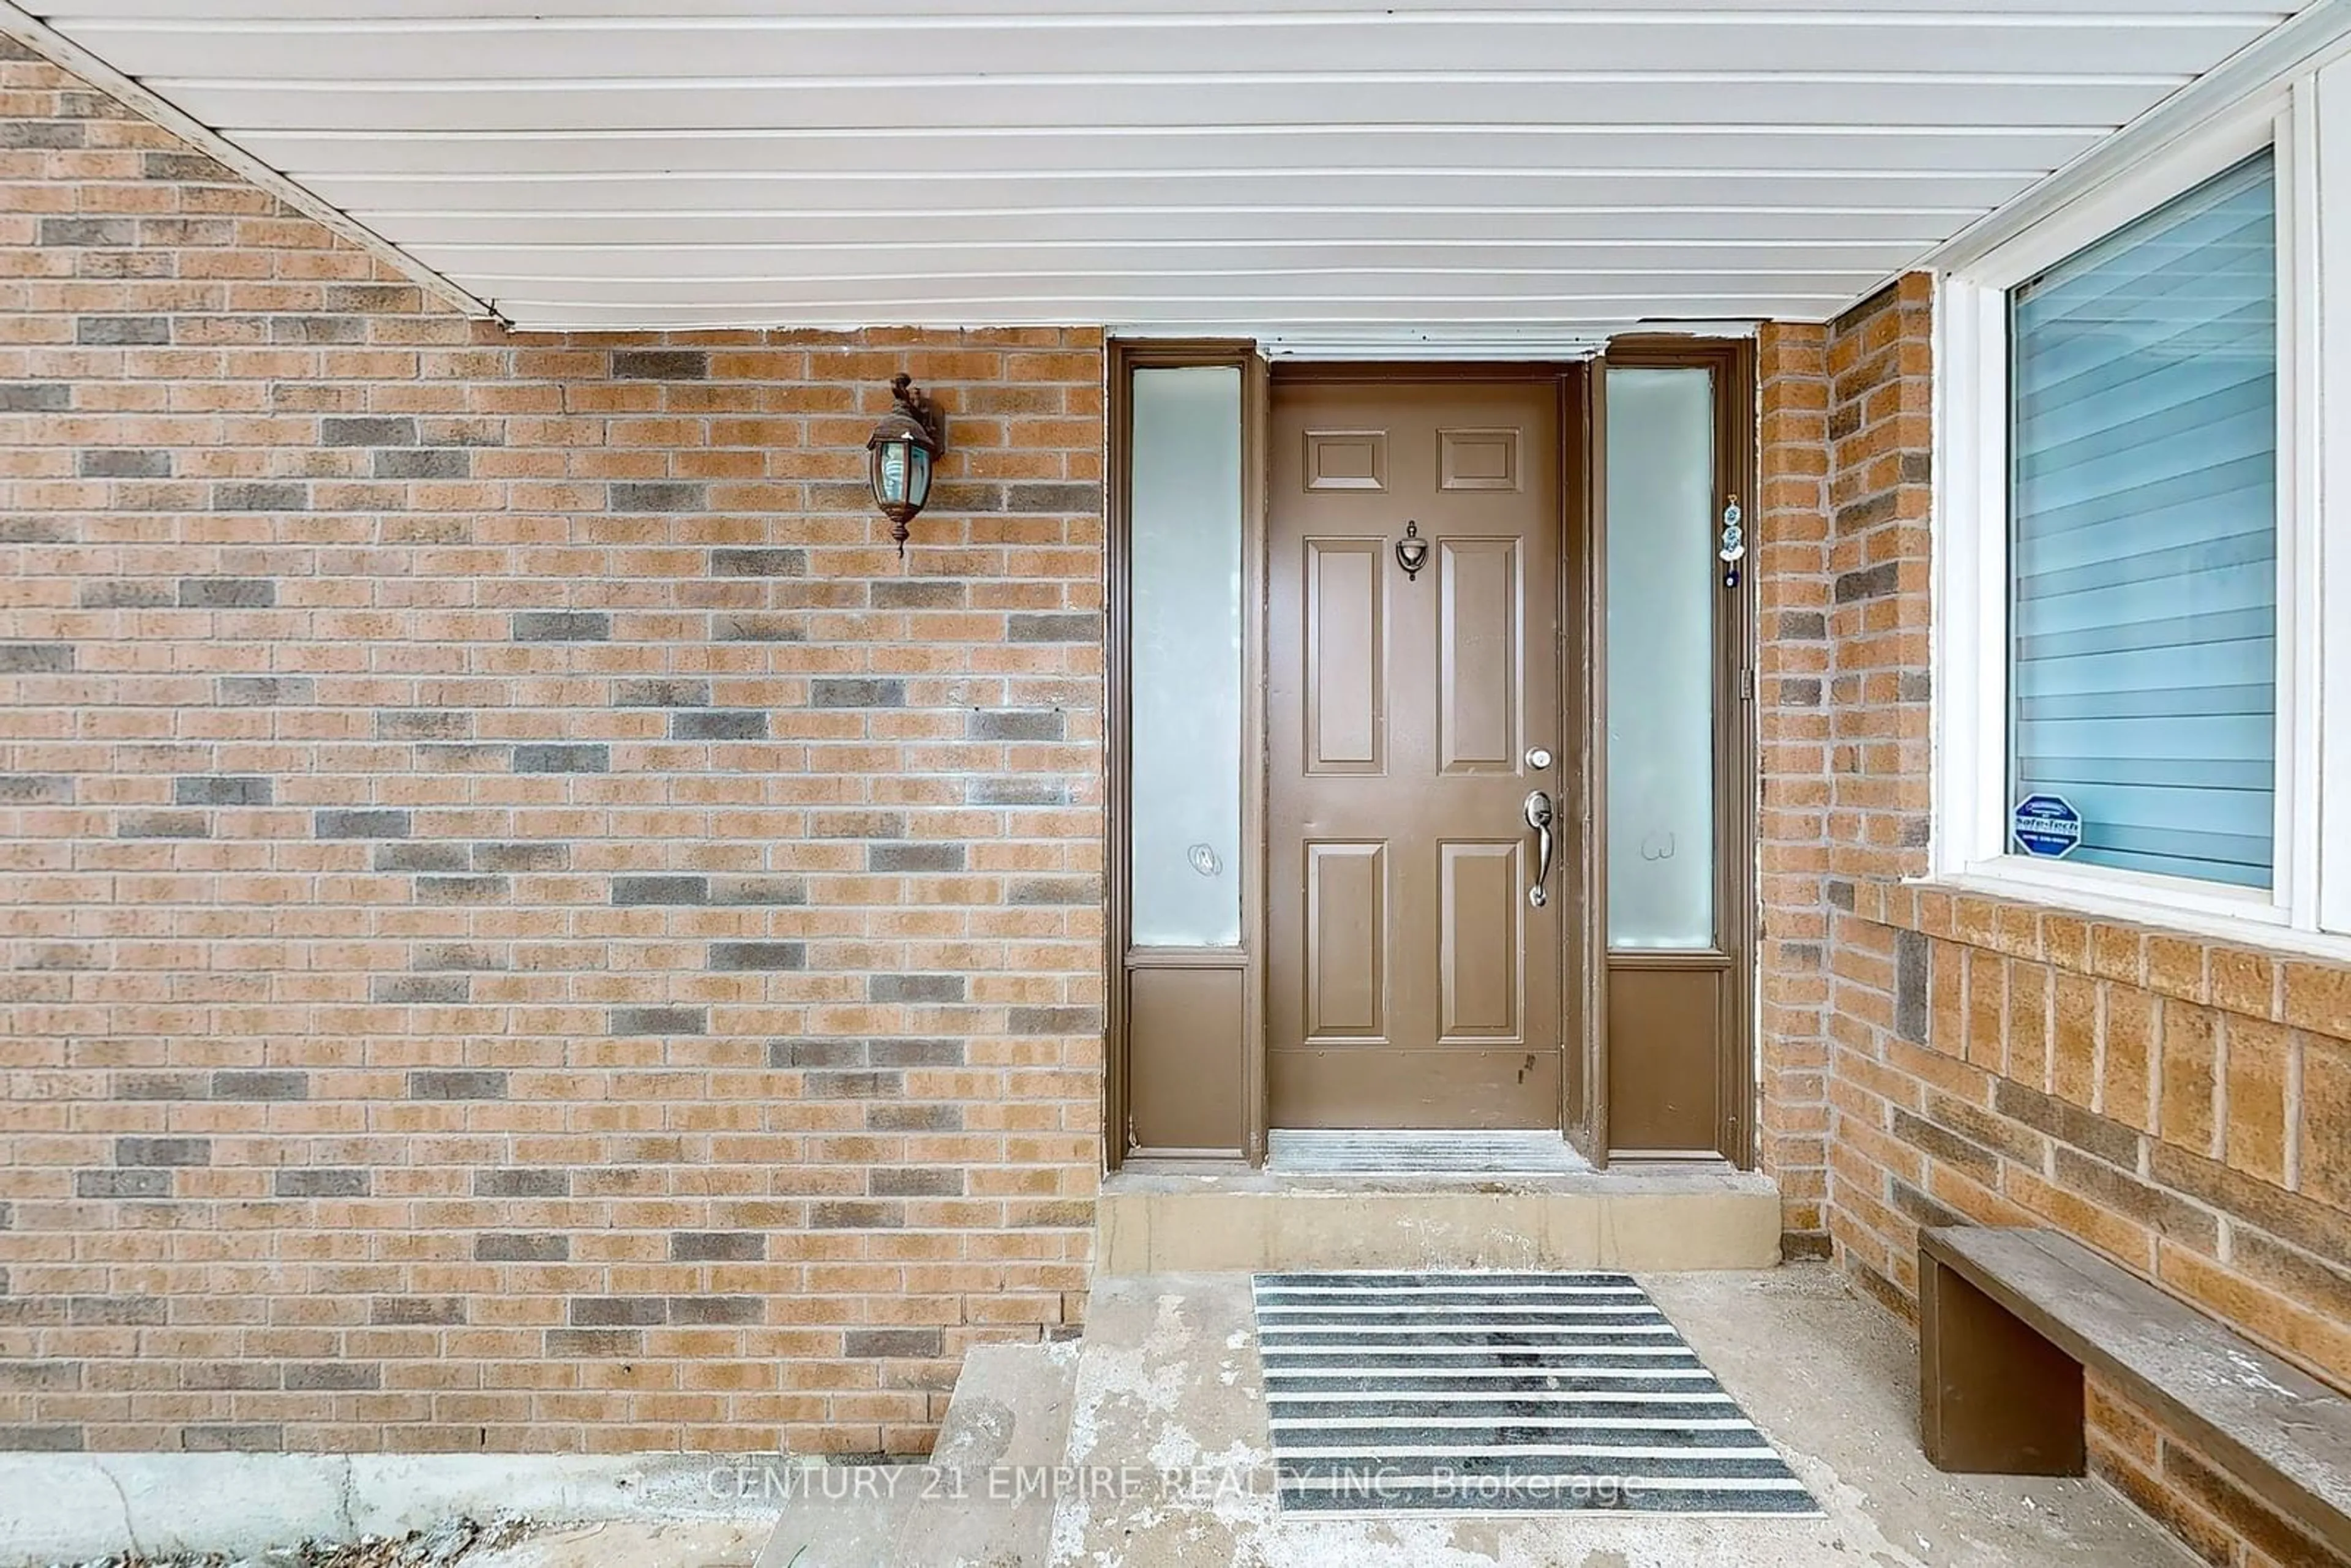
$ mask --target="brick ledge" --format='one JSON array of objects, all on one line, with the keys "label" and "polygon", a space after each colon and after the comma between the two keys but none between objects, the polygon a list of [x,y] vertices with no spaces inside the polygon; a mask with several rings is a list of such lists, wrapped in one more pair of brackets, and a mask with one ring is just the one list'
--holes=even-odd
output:
[{"label": "brick ledge", "polygon": [[2241,943],[2122,919],[2074,914],[2031,901],[1968,889],[1874,879],[1832,883],[1831,901],[1860,919],[2099,978],[2133,985],[2154,993],[2339,1039],[2351,1039],[2351,964],[2255,948]]}]

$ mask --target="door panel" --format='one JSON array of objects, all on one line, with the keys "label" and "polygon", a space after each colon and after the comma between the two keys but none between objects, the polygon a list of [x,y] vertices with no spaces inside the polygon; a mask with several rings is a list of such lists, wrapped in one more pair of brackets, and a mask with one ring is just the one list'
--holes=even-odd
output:
[{"label": "door panel", "polygon": [[1305,1029],[1309,1040],[1384,1039],[1387,1012],[1387,850],[1385,844],[1309,842],[1306,846],[1306,926],[1304,936]]},{"label": "door panel", "polygon": [[1438,694],[1439,770],[1444,773],[1490,772],[1516,773],[1520,752],[1523,651],[1518,634],[1519,612],[1525,591],[1519,570],[1519,540],[1508,538],[1441,540],[1437,549],[1437,586],[1440,602]]},{"label": "door panel", "polygon": [[[1270,430],[1268,1077],[1272,1126],[1557,1126],[1560,1122],[1560,973],[1570,873],[1555,852],[1543,906],[1528,901],[1535,862],[1524,806],[1531,789],[1551,793],[1562,848],[1572,812],[1557,767],[1531,770],[1527,747],[1564,755],[1558,681],[1561,483],[1558,382],[1535,381],[1276,382]],[[1416,575],[1396,558],[1395,545],[1414,524],[1428,555]]]},{"label": "door panel", "polygon": [[1446,841],[1438,845],[1441,871],[1439,953],[1440,978],[1439,1039],[1445,1042],[1471,1040],[1489,1044],[1515,1042],[1522,1039],[1524,1001],[1520,982],[1521,912],[1527,883],[1520,842],[1511,841],[1477,842]]},{"label": "door panel", "polygon": [[1307,597],[1302,684],[1306,697],[1306,732],[1310,737],[1308,771],[1327,774],[1377,774],[1384,771],[1387,656],[1383,610],[1382,552],[1378,540],[1308,538],[1305,543]]}]

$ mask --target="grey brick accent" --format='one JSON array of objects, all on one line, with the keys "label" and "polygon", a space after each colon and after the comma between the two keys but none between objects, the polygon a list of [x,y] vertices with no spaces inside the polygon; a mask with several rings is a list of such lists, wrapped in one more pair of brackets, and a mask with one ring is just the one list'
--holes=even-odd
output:
[{"label": "grey brick accent", "polygon": [[512,756],[513,770],[518,773],[602,773],[610,770],[610,747],[603,744],[562,744],[535,743],[515,746]]},{"label": "grey brick accent", "polygon": [[1101,510],[1101,492],[1098,484],[1088,482],[1029,482],[1010,484],[1005,491],[1005,509],[1011,512],[1093,514]]},{"label": "grey brick accent", "polygon": [[664,1325],[669,1322],[668,1301],[660,1297],[573,1297],[569,1306],[569,1322],[575,1327],[634,1327]]},{"label": "grey brick accent", "polygon": [[406,416],[323,417],[320,422],[320,444],[329,446],[410,446],[418,442],[418,433],[415,419]]},{"label": "grey brick accent", "polygon": [[611,374],[618,379],[701,380],[708,376],[708,357],[705,351],[694,350],[616,350],[611,356]]},{"label": "grey brick accent", "polygon": [[311,676],[255,676],[224,675],[216,680],[216,700],[224,706],[307,705],[315,701],[315,682]]},{"label": "grey brick accent", "polygon": [[274,1190],[277,1197],[287,1198],[360,1197],[369,1196],[371,1189],[371,1175],[368,1170],[352,1168],[315,1167],[281,1169],[275,1173]]},{"label": "grey brick accent", "polygon": [[895,679],[873,678],[819,678],[810,683],[810,706],[821,708],[882,707],[903,707],[905,704],[904,682]]},{"label": "grey brick accent", "polygon": [[78,586],[77,598],[79,606],[86,609],[141,609],[176,606],[177,599],[176,585],[171,582],[133,579],[86,580]]},{"label": "grey brick accent", "polygon": [[1896,932],[1895,1019],[1896,1032],[1902,1040],[1921,1044],[1928,1040],[1931,991],[1932,942],[1921,932],[1904,930]]},{"label": "grey brick accent", "polygon": [[732,1261],[759,1261],[767,1257],[767,1237],[759,1232],[739,1231],[732,1232],[677,1232],[671,1235],[670,1260],[680,1262]]},{"label": "grey brick accent", "polygon": [[1898,586],[1898,561],[1886,561],[1875,566],[1845,572],[1836,577],[1834,586],[1834,596],[1835,603],[1844,604],[1883,596],[1896,591]]},{"label": "grey brick accent", "polygon": [[392,1005],[459,1005],[470,1001],[472,981],[467,975],[379,975],[371,977],[370,995],[371,1001]]},{"label": "grey brick accent", "polygon": [[943,1331],[935,1328],[877,1328],[851,1330],[844,1332],[844,1354],[852,1358],[893,1357],[934,1359],[943,1355]]},{"label": "grey brick accent", "polygon": [[145,346],[168,344],[171,340],[171,324],[168,316],[83,316],[77,319],[76,342],[89,346]]},{"label": "grey brick accent", "polygon": [[[0,517],[0,544],[56,543],[70,542],[77,537],[74,528],[67,519],[43,517]],[[5,412],[5,387],[0,387],[0,412]]]},{"label": "grey brick accent", "polygon": [[210,837],[210,821],[201,812],[183,811],[138,811],[123,813],[117,821],[117,836],[125,839],[202,839]]},{"label": "grey brick accent", "polygon": [[210,1098],[210,1079],[193,1072],[147,1072],[119,1076],[115,1082],[116,1093],[120,1099],[141,1101],[192,1101]]},{"label": "grey brick accent", "polygon": [[313,836],[321,839],[392,839],[408,837],[413,828],[410,812],[402,809],[326,809],[313,812]]},{"label": "grey brick accent", "polygon": [[795,1038],[770,1041],[768,1048],[768,1065],[778,1068],[841,1068],[864,1066],[869,1060],[867,1042],[858,1040]]},{"label": "grey brick accent", "polygon": [[477,1262],[562,1262],[569,1260],[570,1245],[569,1237],[555,1233],[487,1233],[476,1238],[473,1255]]},{"label": "grey brick accent", "polygon": [[570,1189],[569,1173],[559,1169],[541,1168],[478,1169],[472,1183],[475,1196],[484,1197],[552,1198],[568,1197]]},{"label": "grey brick accent", "polygon": [[179,608],[183,609],[268,609],[277,602],[277,584],[267,579],[256,579],[252,576],[197,576],[179,580]]},{"label": "grey brick accent", "polygon": [[904,1076],[895,1072],[859,1071],[836,1072],[809,1072],[803,1076],[803,1093],[810,1099],[848,1099],[865,1100],[896,1098],[904,1094]]},{"label": "grey brick accent", "polygon": [[510,893],[509,880],[504,875],[438,876],[419,876],[415,885],[419,903],[444,904],[497,903]]},{"label": "grey brick accent", "polygon": [[435,841],[388,841],[377,843],[371,853],[371,870],[387,873],[463,873],[471,868],[471,859],[467,847],[461,843]]},{"label": "grey brick accent", "polygon": [[705,508],[705,486],[696,481],[614,481],[608,486],[608,508],[613,512],[631,513],[698,511]]},{"label": "grey brick accent", "polygon": [[510,618],[510,636],[517,642],[608,641],[611,635],[611,616],[601,612],[559,611],[527,611],[514,612]]},{"label": "grey brick accent", "polygon": [[865,1108],[866,1125],[869,1130],[879,1132],[951,1132],[962,1130],[964,1124],[962,1107],[952,1103],[874,1103]]},{"label": "grey brick accent", "polygon": [[966,1190],[965,1174],[960,1168],[935,1166],[902,1166],[872,1169],[869,1177],[869,1191],[876,1197],[962,1197]]},{"label": "grey brick accent", "polygon": [[715,576],[805,576],[808,566],[807,552],[802,549],[788,548],[750,549],[721,548],[710,551],[710,570]]},{"label": "grey brick accent", "polygon": [[70,673],[77,667],[76,651],[72,644],[52,642],[0,643],[0,674],[49,674]]},{"label": "grey brick accent", "polygon": [[0,1424],[0,1451],[25,1452],[80,1452],[85,1450],[84,1432],[81,1427],[61,1424]]},{"label": "grey brick accent", "polygon": [[309,1098],[309,1081],[307,1072],[289,1070],[217,1070],[212,1074],[210,1085],[212,1098],[218,1100],[272,1101],[301,1101]]},{"label": "grey brick accent", "polygon": [[298,482],[258,481],[215,482],[211,490],[211,510],[233,512],[298,511],[308,509],[309,497],[307,486]]},{"label": "grey brick accent", "polygon": [[959,610],[966,607],[969,594],[962,582],[942,579],[883,579],[869,584],[869,603],[877,610]]},{"label": "grey brick accent", "polygon": [[76,1194],[78,1197],[96,1199],[162,1199],[172,1197],[172,1178],[168,1168],[141,1169],[85,1170],[76,1172]]},{"label": "grey brick accent", "polygon": [[1102,640],[1101,619],[1092,612],[1069,612],[1061,613],[1015,613],[1007,618],[1007,638],[1013,643],[1094,643]]},{"label": "grey brick accent", "polygon": [[867,1059],[877,1068],[908,1068],[960,1067],[967,1064],[967,1046],[964,1040],[941,1038],[883,1038],[866,1041]]},{"label": "grey brick accent", "polygon": [[475,718],[469,712],[432,709],[387,709],[377,712],[374,730],[379,738],[399,740],[402,739],[462,741],[472,737]]},{"label": "grey brick accent", "polygon": [[1013,776],[972,778],[966,782],[966,803],[979,806],[1009,807],[1054,807],[1067,804],[1071,797],[1070,788],[1057,778]]},{"label": "grey brick accent", "polygon": [[616,905],[654,905],[703,904],[711,901],[710,878],[693,874],[615,875],[611,882],[611,902]]},{"label": "grey brick accent", "polygon": [[1010,1008],[1008,1012],[1008,1031],[1016,1035],[1081,1034],[1099,1032],[1103,1025],[1099,1008],[1081,1006],[1029,1006]]},{"label": "grey brick accent", "polygon": [[0,383],[0,413],[48,412],[66,412],[70,406],[71,384],[60,382]]},{"label": "grey brick accent", "polygon": [[567,870],[570,858],[570,845],[560,841],[538,841],[475,843],[472,848],[472,864],[478,871],[514,873],[545,873]]},{"label": "grey brick accent", "polygon": [[553,1359],[619,1359],[642,1357],[645,1342],[641,1331],[549,1329],[543,1335],[544,1354]]},{"label": "grey brick accent", "polygon": [[611,1009],[608,1030],[613,1036],[632,1037],[705,1034],[707,1029],[706,1009],[699,1007],[670,1006],[624,1006]]},{"label": "grey brick accent", "polygon": [[967,977],[960,974],[877,974],[867,977],[867,999],[876,1003],[923,1004],[963,1002],[967,993]]},{"label": "grey brick accent", "polygon": [[463,1324],[467,1321],[467,1303],[463,1297],[439,1297],[383,1296],[371,1301],[370,1322],[374,1326],[448,1326]]},{"label": "grey brick accent", "polygon": [[1007,902],[1013,905],[1085,905],[1102,903],[1102,890],[1099,879],[1092,876],[1070,876],[1066,877],[1030,877],[1011,879],[1007,885]]},{"label": "grey brick accent", "polygon": [[137,242],[136,220],[126,218],[45,217],[39,222],[37,244],[44,247],[129,247]]},{"label": "grey brick accent", "polygon": [[979,710],[969,715],[967,727],[969,737],[976,740],[1058,742],[1065,739],[1065,716],[1058,710]]},{"label": "grey brick accent", "polygon": [[722,905],[755,905],[801,906],[809,902],[805,878],[790,875],[723,875],[710,879],[710,903]]},{"label": "grey brick accent", "polygon": [[114,1163],[120,1167],[192,1167],[210,1165],[212,1155],[211,1140],[200,1137],[124,1136],[114,1140]]},{"label": "grey brick accent", "polygon": [[0,802],[25,804],[70,804],[76,798],[76,780],[69,775],[0,774]]},{"label": "grey brick accent", "polygon": [[508,1096],[508,1075],[501,1070],[418,1070],[408,1073],[408,1097],[417,1100],[506,1100]]},{"label": "grey brick accent", "polygon": [[711,702],[711,685],[705,679],[623,679],[615,683],[612,700],[614,706],[682,707],[704,706]]},{"label": "grey brick accent", "polygon": [[379,1389],[382,1384],[381,1365],[350,1362],[288,1363],[284,1369],[284,1387],[290,1391],[363,1391]]},{"label": "grey brick accent", "polygon": [[923,843],[900,841],[868,844],[867,852],[867,871],[879,873],[951,873],[966,870],[967,847],[959,843]]},{"label": "grey brick accent", "polygon": [[80,476],[97,478],[168,478],[172,471],[172,456],[168,451],[148,449],[83,449],[78,455],[77,468]]},{"label": "grey brick accent", "polygon": [[797,941],[742,941],[709,943],[706,957],[707,968],[722,971],[801,970],[806,968],[806,944]]},{"label": "grey brick accent", "polygon": [[149,1295],[73,1296],[67,1301],[67,1321],[78,1326],[162,1326],[168,1322],[168,1304],[160,1297]]},{"label": "grey brick accent", "polygon": [[471,475],[470,454],[463,448],[439,447],[435,448],[393,448],[376,451],[372,462],[373,476],[382,479],[405,480],[457,479]]},{"label": "grey brick accent", "polygon": [[737,740],[763,739],[768,737],[768,716],[765,711],[750,709],[705,709],[679,711],[672,716],[670,730],[673,738],[683,740]]},{"label": "grey brick accent", "polygon": [[174,801],[183,805],[268,805],[274,802],[274,779],[260,776],[183,776],[174,779]]},{"label": "grey brick accent", "polygon": [[668,1302],[673,1322],[682,1325],[737,1325],[757,1323],[765,1320],[765,1302],[762,1297],[747,1295],[728,1296],[673,1296]]}]

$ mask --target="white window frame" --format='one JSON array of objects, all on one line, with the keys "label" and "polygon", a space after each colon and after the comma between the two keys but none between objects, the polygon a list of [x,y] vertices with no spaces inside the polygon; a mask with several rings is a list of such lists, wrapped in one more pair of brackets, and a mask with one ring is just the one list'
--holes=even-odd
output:
[{"label": "white window frame", "polygon": [[[1934,878],[2048,903],[2351,956],[2351,429],[2327,439],[2324,408],[2351,412],[2351,57],[2275,80],[1940,279],[1936,321],[1938,494],[1934,560]],[[2263,149],[2274,149],[2278,231],[2278,669],[2273,886],[2257,889],[2013,854],[2008,839],[2008,290]],[[2336,809],[2322,815],[2320,778],[2335,780]],[[2332,206],[2319,201],[2322,168],[2335,188]],[[2340,606],[2329,637],[2321,604]]]}]

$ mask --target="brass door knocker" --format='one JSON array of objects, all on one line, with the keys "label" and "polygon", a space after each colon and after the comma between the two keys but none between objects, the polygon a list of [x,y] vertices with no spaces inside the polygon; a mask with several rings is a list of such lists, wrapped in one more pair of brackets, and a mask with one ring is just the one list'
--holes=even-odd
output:
[{"label": "brass door knocker", "polygon": [[1395,554],[1399,566],[1407,572],[1408,580],[1416,580],[1417,573],[1426,566],[1429,552],[1429,544],[1419,538],[1416,521],[1408,521],[1405,536],[1395,544]]}]

